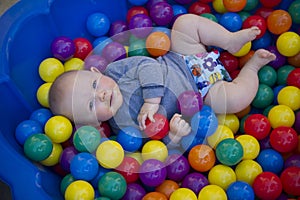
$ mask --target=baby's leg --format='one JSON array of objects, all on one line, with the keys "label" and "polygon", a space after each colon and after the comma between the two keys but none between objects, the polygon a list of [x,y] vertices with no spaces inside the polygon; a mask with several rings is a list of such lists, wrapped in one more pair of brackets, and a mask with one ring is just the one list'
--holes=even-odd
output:
[{"label": "baby's leg", "polygon": [[246,43],[255,39],[260,32],[261,31],[257,27],[253,27],[248,29],[244,29],[233,33],[229,31],[219,24],[213,21],[203,17],[191,14],[187,14],[179,17],[175,22],[172,29],[171,38],[171,50],[185,55],[190,54],[194,54],[206,51],[206,46],[214,46],[219,47],[228,51],[231,53],[235,53]]},{"label": "baby's leg", "polygon": [[276,58],[275,54],[263,49],[261,49],[256,51],[254,55],[251,58],[244,66],[241,70],[238,76],[231,82],[220,81],[215,83],[211,88],[208,93],[205,99],[205,104],[210,105],[216,113],[235,113],[240,111],[247,107],[253,100],[257,92],[259,82],[257,74],[260,68]]}]

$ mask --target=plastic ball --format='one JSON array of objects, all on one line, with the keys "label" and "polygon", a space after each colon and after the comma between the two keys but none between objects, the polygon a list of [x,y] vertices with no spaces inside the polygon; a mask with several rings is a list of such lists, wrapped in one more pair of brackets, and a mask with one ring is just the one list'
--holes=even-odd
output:
[{"label": "plastic ball", "polygon": [[102,51],[102,55],[108,63],[122,59],[126,57],[126,51],[124,47],[124,46],[117,42],[111,42],[104,47]]},{"label": "plastic ball", "polygon": [[38,121],[32,120],[25,120],[18,124],[15,130],[15,134],[16,140],[17,140],[19,144],[23,145],[25,143],[26,139],[32,135],[40,133],[43,133],[43,127]]},{"label": "plastic ball", "polygon": [[261,167],[256,161],[252,160],[243,160],[236,166],[235,171],[237,178],[238,181],[243,181],[249,184],[250,185],[252,185],[253,182],[256,177],[263,172]]},{"label": "plastic ball", "polygon": [[65,192],[67,188],[70,184],[76,180],[71,174],[68,174],[64,176],[60,183],[60,190],[62,194],[65,194]]},{"label": "plastic ball", "polygon": [[171,44],[168,35],[162,32],[151,32],[153,33],[149,34],[146,40],[146,47],[149,54],[155,57],[162,56],[166,54],[170,49]]},{"label": "plastic ball", "polygon": [[277,48],[280,53],[281,54],[288,57],[293,56],[294,56],[300,52],[300,37],[297,33],[293,32],[283,32],[278,38],[276,42],[276,44]]},{"label": "plastic ball", "polygon": [[182,5],[187,4],[188,4],[192,2],[192,0],[176,0],[174,1],[180,4],[184,4]]},{"label": "plastic ball", "polygon": [[126,192],[126,188],[127,186],[126,181],[122,175],[116,172],[108,172],[102,176],[99,181],[98,185],[98,189],[101,196],[103,196],[107,197],[111,199],[121,199],[124,195]]},{"label": "plastic ball", "polygon": [[256,39],[258,39],[262,37],[265,33],[267,29],[267,25],[266,21],[262,16],[256,15],[251,15],[253,16],[249,16],[243,23],[243,29],[250,28],[254,26],[258,27],[260,30],[261,31],[259,35],[256,36]]},{"label": "plastic ball", "polygon": [[264,66],[260,69],[258,73],[259,81],[260,83],[265,84],[271,87],[273,87],[277,80],[277,73],[275,69],[270,66],[266,65],[267,66]]},{"label": "plastic ball", "polygon": [[108,33],[111,23],[109,18],[103,13],[92,13],[94,14],[90,14],[87,19],[86,24],[87,29],[90,34],[96,37],[99,37],[104,35]]},{"label": "plastic ball", "polygon": [[66,71],[76,70],[80,70],[84,69],[84,61],[79,58],[72,58],[70,59],[64,63],[65,72]]},{"label": "plastic ball", "polygon": [[267,30],[264,35],[261,37],[252,41],[252,49],[255,50],[262,49],[260,48],[267,49],[270,45],[271,47],[272,41],[272,37],[271,35]]},{"label": "plastic ball", "polygon": [[[283,169],[284,161],[282,155],[273,149],[271,148],[269,149],[265,149],[260,152],[256,160],[261,166],[264,172],[266,171],[276,173],[274,174],[279,174],[282,170]],[[268,162],[265,161],[267,160]]]},{"label": "plastic ball", "polygon": [[196,134],[192,133],[191,133],[186,136],[182,137],[180,143],[182,149],[186,152],[190,151],[193,147],[199,144],[203,144],[205,140],[206,139],[202,137],[198,137]]},{"label": "plastic ball", "polygon": [[179,184],[177,182],[170,180],[165,180],[164,182],[157,187],[156,186],[155,191],[159,192],[163,194],[168,198],[169,198],[172,193],[176,190],[179,189]]},{"label": "plastic ball", "polygon": [[114,41],[110,38],[106,36],[102,36],[94,40],[92,44],[94,49],[93,49],[92,53],[94,53],[91,55],[102,55],[102,52],[105,46],[110,43]]},{"label": "plastic ball", "polygon": [[128,27],[126,22],[121,20],[120,20],[113,22],[110,27],[110,29],[108,35],[109,35],[111,39],[122,44],[126,44],[128,41],[130,35],[130,31],[128,31]]},{"label": "plastic ball", "polygon": [[165,144],[162,142],[158,140],[150,140],[143,145],[142,150],[142,157],[144,161],[150,159],[156,159],[162,162],[164,162],[166,159],[168,155],[168,150]]},{"label": "plastic ball", "polygon": [[128,27],[131,33],[138,38],[145,38],[151,33],[152,29],[152,21],[150,17],[148,15],[144,14],[137,14],[133,16],[132,16],[129,23]]},{"label": "plastic ball", "polygon": [[146,192],[144,188],[139,184],[135,183],[129,183],[128,185],[127,183],[127,188],[125,193],[123,197],[121,198],[124,200],[139,200],[143,198],[146,194]]},{"label": "plastic ball", "polygon": [[74,57],[83,60],[90,54],[93,49],[93,46],[88,39],[84,38],[75,38],[74,40],[76,51],[75,49]]},{"label": "plastic ball", "polygon": [[297,133],[293,128],[284,126],[280,126],[282,127],[277,127],[272,130],[270,136],[270,143],[273,148],[279,152],[285,153],[290,152],[297,148],[298,144],[298,138]]},{"label": "plastic ball", "polygon": [[245,133],[246,133],[253,136],[257,139],[259,140],[263,139],[268,136],[271,130],[271,124],[268,118],[265,116],[261,114],[253,114],[249,116],[246,118],[244,126]]},{"label": "plastic ball", "polygon": [[293,154],[287,158],[286,159],[284,162],[284,169],[285,169],[289,167],[300,167],[300,154]]},{"label": "plastic ball", "polygon": [[300,168],[298,167],[288,167],[281,173],[280,178],[283,187],[283,191],[290,195],[300,196],[300,185],[297,183],[299,183],[300,175]]},{"label": "plastic ball", "polygon": [[174,16],[182,14],[186,14],[187,13],[187,9],[183,6],[182,5],[174,4],[173,6],[172,4],[173,14]]},{"label": "plastic ball", "polygon": [[220,24],[228,30],[232,32],[234,32],[240,30],[242,27],[242,20],[239,14],[232,12],[227,12],[223,14],[219,20],[219,24]]},{"label": "plastic ball", "polygon": [[124,158],[124,151],[122,147],[118,142],[111,140],[106,140],[99,145],[96,151],[96,157],[101,166],[105,168],[115,168],[119,166],[122,162]]},{"label": "plastic ball", "polygon": [[292,24],[292,19],[290,15],[287,11],[279,9],[277,10],[273,10],[275,11],[271,12],[267,19],[267,24],[268,30],[272,33],[276,35],[279,35],[289,30]]},{"label": "plastic ball", "polygon": [[216,185],[207,185],[201,190],[198,196],[198,199],[213,200],[227,200],[227,197],[225,192],[220,186]]},{"label": "plastic ball", "polygon": [[283,105],[285,105],[289,107],[294,111],[299,109],[300,107],[300,89],[294,86],[286,86],[279,91],[277,99],[278,99],[278,104]]},{"label": "plastic ball", "polygon": [[52,85],[52,83],[48,82],[50,83],[43,83],[38,89],[36,95],[38,102],[44,107],[49,108],[49,91]]},{"label": "plastic ball", "polygon": [[147,3],[148,0],[128,0],[131,4],[136,6],[140,6],[146,3]]},{"label": "plastic ball", "polygon": [[245,0],[223,0],[224,7],[228,10],[226,11],[233,12],[238,12],[244,9],[247,3],[247,1]]},{"label": "plastic ball", "polygon": [[288,9],[288,11],[291,16],[293,23],[298,24],[300,24],[300,17],[299,13],[300,5],[300,1],[298,0],[294,0],[296,1],[293,1],[290,5]]},{"label": "plastic ball", "polygon": [[234,56],[228,52],[226,51],[222,51],[224,52],[221,52],[219,59],[221,61],[225,68],[228,72],[229,73],[230,73],[238,69],[239,67],[239,62],[238,58]]},{"label": "plastic ball", "polygon": [[189,90],[187,90],[179,95],[177,99],[177,107],[181,114],[185,116],[191,117],[192,116],[196,113],[202,109],[203,104],[203,100],[200,93]]},{"label": "plastic ball", "polygon": [[244,152],[243,151],[243,147],[239,141],[231,138],[228,138],[223,140],[216,146],[216,150],[215,153],[217,158],[219,162],[227,166],[231,166],[235,165],[241,161],[243,157]]},{"label": "plastic ball", "polygon": [[298,88],[300,88],[300,68],[297,68],[293,70],[288,74],[286,81],[287,83],[287,85],[294,86]]},{"label": "plastic ball", "polygon": [[171,194],[170,199],[171,200],[179,200],[183,199],[188,200],[197,200],[197,197],[195,193],[191,190],[187,188],[180,188],[178,189]]},{"label": "plastic ball", "polygon": [[148,11],[145,7],[139,6],[134,6],[130,8],[129,8],[127,12],[126,19],[127,22],[129,23],[132,17],[137,14],[143,14],[148,15]]},{"label": "plastic ball", "polygon": [[156,25],[163,26],[167,25],[171,22],[173,15],[173,10],[172,6],[168,3],[164,2],[154,4],[150,9],[150,11],[149,13],[151,18]]},{"label": "plastic ball", "polygon": [[69,37],[61,36],[54,39],[51,44],[51,52],[54,57],[62,61],[65,61],[73,57],[73,56],[75,52],[75,45],[73,41]]},{"label": "plastic ball", "polygon": [[168,157],[165,163],[166,164],[167,174],[168,179],[173,180],[178,182],[182,180],[189,172],[190,168],[189,163],[187,158],[182,155],[177,154],[173,154],[169,156]]},{"label": "plastic ball", "polygon": [[[258,175],[255,179],[253,183],[253,189],[257,197],[263,200],[277,199],[280,195],[282,191],[282,184],[279,177],[275,174],[271,172],[262,172],[262,173]],[[269,189],[272,188],[271,190]]]},{"label": "plastic ball", "polygon": [[276,105],[269,111],[268,118],[270,122],[272,128],[276,128],[282,126],[292,127],[295,121],[295,115],[292,109],[289,107],[285,105]]},{"label": "plastic ball", "polygon": [[300,111],[297,111],[295,114],[295,119],[294,128],[299,134],[300,130]]},{"label": "plastic ball", "polygon": [[39,74],[42,80],[46,82],[52,82],[60,75],[64,72],[64,67],[60,60],[59,60],[55,58],[46,58],[40,63],[39,68]]},{"label": "plastic ball", "polygon": [[120,173],[125,179],[127,183],[132,183],[138,180],[139,176],[138,171],[139,173],[140,167],[140,166],[139,162],[135,159],[131,157],[127,156],[125,156],[121,164],[116,168],[116,172]]},{"label": "plastic ball", "polygon": [[87,152],[91,153],[95,151],[99,145],[100,143],[101,137],[99,131],[95,128],[91,126],[82,126],[75,131],[73,138],[73,143],[75,148],[80,152]]},{"label": "plastic ball", "polygon": [[277,70],[277,85],[286,85],[287,83],[287,78],[290,72],[296,68],[290,65],[285,65],[281,67]]},{"label": "plastic ball", "polygon": [[45,159],[50,156],[51,153],[53,148],[53,144],[49,137],[47,135],[40,133],[36,134],[34,134],[28,137],[25,142],[24,145],[24,152],[27,157],[34,161],[41,161]]},{"label": "plastic ball", "polygon": [[219,125],[224,125],[228,127],[233,133],[233,134],[237,133],[238,129],[239,129],[240,123],[238,117],[234,114],[218,114],[217,116]]},{"label": "plastic ball", "polygon": [[230,129],[226,126],[225,125],[221,125],[219,124],[217,129],[214,134],[210,135],[212,136],[207,137],[207,141],[210,147],[214,148],[215,149],[218,144],[223,140],[229,138],[234,138],[234,135],[231,129]]},{"label": "plastic ball", "polygon": [[227,10],[224,5],[223,0],[213,0],[212,2],[212,6],[214,10],[218,13],[226,13],[227,11]]},{"label": "plastic ball", "polygon": [[271,1],[267,0],[259,0],[261,4],[265,7],[270,8],[272,8],[280,4],[281,0],[275,0]]},{"label": "plastic ball", "polygon": [[273,91],[271,87],[265,84],[260,83],[256,95],[253,100],[251,104],[255,107],[258,108],[262,109],[267,107],[268,106],[272,103],[274,99],[274,95]]},{"label": "plastic ball", "polygon": [[44,126],[48,120],[49,119],[54,115],[52,113],[49,109],[45,108],[40,108],[35,110],[31,113],[31,114],[29,119],[32,120],[39,122],[42,127],[44,127]]},{"label": "plastic ball", "polygon": [[92,66],[93,67],[97,68],[100,72],[104,72],[104,71],[106,68],[108,64],[108,63],[102,56],[96,55],[89,55],[89,57],[88,55],[84,61],[84,69],[89,70],[90,70]]},{"label": "plastic ball", "polygon": [[197,172],[193,172],[185,176],[181,183],[181,187],[183,188],[187,188],[191,190],[196,194],[199,194],[202,188],[209,184],[208,179],[202,174]]},{"label": "plastic ball", "polygon": [[248,42],[244,45],[243,46],[238,52],[237,52],[233,54],[234,56],[239,57],[245,56],[251,49],[252,45],[252,42]]},{"label": "plastic ball", "polygon": [[166,167],[164,163],[156,159],[147,159],[149,160],[145,160],[140,167],[139,177],[143,184],[144,184],[150,187],[156,187],[163,183],[167,176],[167,172]]},{"label": "plastic ball", "polygon": [[42,165],[47,166],[53,166],[57,164],[58,164],[59,160],[63,150],[63,148],[61,144],[53,143],[53,146],[51,154],[45,159],[40,162]]},{"label": "plastic ball", "polygon": [[257,6],[259,2],[259,0],[247,0],[247,2],[243,10],[244,11],[250,11],[254,10]]},{"label": "plastic ball", "polygon": [[134,56],[148,56],[150,55],[148,51],[147,52],[146,44],[145,40],[141,39],[140,39],[130,42],[130,44],[128,48],[128,55],[129,57]]},{"label": "plastic ball", "polygon": [[53,116],[46,122],[45,127],[45,133],[52,141],[56,143],[60,143],[64,142],[68,140],[72,134],[73,130],[73,127],[70,121],[70,120],[65,117],[61,116]]},{"label": "plastic ball", "polygon": [[66,200],[73,200],[77,199],[86,200],[93,200],[95,197],[95,193],[93,188],[89,182],[82,180],[77,180],[73,182],[67,187],[67,188],[64,196]]},{"label": "plastic ball", "polygon": [[152,122],[147,118],[145,122],[146,128],[144,129],[144,133],[150,138],[154,140],[159,140],[163,138],[168,134],[169,130],[169,123],[168,119],[164,115],[157,113],[153,115],[153,117],[155,121],[153,122]]},{"label": "plastic ball", "polygon": [[236,181],[236,176],[234,170],[230,167],[224,165],[218,164],[219,165],[215,165],[209,172],[208,175],[208,179],[209,183],[213,185],[217,185],[224,189],[226,191],[229,185],[234,182]]},{"label": "plastic ball", "polygon": [[61,154],[59,161],[60,164],[63,169],[68,172],[70,171],[70,165],[71,161],[73,158],[78,152],[73,146],[68,147],[64,148],[62,153]]},{"label": "plastic ball", "polygon": [[218,19],[215,17],[216,16],[210,13],[203,13],[199,15],[215,22],[218,22]]},{"label": "plastic ball", "polygon": [[243,151],[243,156],[242,158],[243,160],[248,159],[255,159],[258,155],[260,151],[260,145],[257,139],[254,137],[250,135],[248,135],[244,134],[246,135],[241,135],[236,138],[237,141],[242,145]]},{"label": "plastic ball", "polygon": [[275,60],[272,61],[267,64],[271,66],[275,69],[277,69],[283,66],[286,62],[286,57],[279,53],[279,52],[276,46],[270,46],[265,49],[269,50],[271,53],[275,54],[276,57]]},{"label": "plastic ball", "polygon": [[143,137],[141,131],[133,127],[125,127],[118,132],[117,138],[117,142],[122,146],[125,151],[134,152],[138,150],[139,150],[142,145],[143,141]]},{"label": "plastic ball", "polygon": [[143,200],[155,200],[153,199],[158,200],[167,200],[168,198],[163,194],[159,192],[153,191],[155,192],[150,192],[146,194],[143,198]]},{"label": "plastic ball", "polygon": [[209,170],[214,166],[216,159],[216,157],[213,149],[210,147],[206,145],[204,145],[200,144],[202,145],[197,145],[192,148],[188,154],[188,160],[190,164],[191,167],[195,170],[201,172],[205,172]]},{"label": "plastic ball", "polygon": [[237,181],[233,183],[227,188],[226,192],[228,199],[236,200],[243,199],[255,199],[255,195],[253,190],[251,186],[247,183],[242,181]]}]

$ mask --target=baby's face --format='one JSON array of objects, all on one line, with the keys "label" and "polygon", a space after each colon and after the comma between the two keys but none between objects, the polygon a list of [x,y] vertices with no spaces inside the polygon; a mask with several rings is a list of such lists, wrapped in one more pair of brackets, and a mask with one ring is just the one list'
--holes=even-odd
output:
[{"label": "baby's face", "polygon": [[[94,125],[99,124],[99,122],[105,121],[113,117],[122,104],[123,100],[121,93],[117,84],[113,79],[98,72],[86,71],[78,71],[69,81],[65,83],[67,86],[66,88],[69,92],[70,90],[68,99],[65,103],[65,107],[71,109],[75,123],[84,124]],[[70,89],[70,83],[73,83]],[[71,103],[72,106],[66,105]]]}]

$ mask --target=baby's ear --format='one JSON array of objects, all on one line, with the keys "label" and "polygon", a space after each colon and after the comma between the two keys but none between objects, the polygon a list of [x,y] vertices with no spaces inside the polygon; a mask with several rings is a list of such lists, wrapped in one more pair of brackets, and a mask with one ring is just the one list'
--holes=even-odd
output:
[{"label": "baby's ear", "polygon": [[95,67],[91,67],[90,70],[90,71],[98,73],[102,73],[99,71],[100,70]]}]

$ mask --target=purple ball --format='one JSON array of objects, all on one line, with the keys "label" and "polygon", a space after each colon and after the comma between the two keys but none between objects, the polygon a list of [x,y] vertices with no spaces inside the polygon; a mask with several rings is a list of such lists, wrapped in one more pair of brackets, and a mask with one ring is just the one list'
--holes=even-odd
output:
[{"label": "purple ball", "polygon": [[289,167],[296,166],[296,167],[300,167],[300,154],[296,154],[292,155],[285,160],[284,167],[285,169]]},{"label": "purple ball", "polygon": [[167,171],[165,166],[164,163],[158,160],[154,159],[149,159],[145,161],[144,161],[140,167],[140,172],[139,176],[141,181],[146,185],[151,187],[155,187],[163,183],[163,182],[166,178],[167,174]]},{"label": "purple ball", "polygon": [[188,160],[182,155],[177,154],[173,154],[169,156],[166,162],[167,176],[170,179],[178,182],[179,181],[180,181],[189,173],[190,167]]},{"label": "purple ball", "polygon": [[125,58],[126,58],[126,51],[123,45],[117,42],[112,42],[108,44],[107,44],[102,51],[102,55],[106,60],[109,63]]},{"label": "purple ball", "polygon": [[196,172],[195,172],[188,174],[183,180],[181,186],[183,188],[187,188],[191,189],[194,193],[198,194],[203,187],[209,184],[208,180],[205,176],[200,173]]},{"label": "purple ball", "polygon": [[62,36],[54,39],[51,44],[51,51],[54,57],[62,61],[65,61],[73,57],[74,54],[76,49],[75,46],[75,44],[72,39],[69,38],[64,36]]},{"label": "purple ball", "polygon": [[275,69],[277,69],[284,65],[286,62],[286,57],[280,54],[279,51],[278,51],[276,46],[271,46],[267,48],[269,49],[268,50],[276,55],[276,59],[268,63],[268,65],[272,66]]},{"label": "purple ball", "polygon": [[172,6],[168,3],[164,2],[159,2],[161,3],[157,3],[151,7],[150,12],[150,16],[154,23],[160,26],[164,26],[169,24],[172,20],[173,16],[174,15]]},{"label": "purple ball", "polygon": [[146,194],[146,192],[142,186],[136,183],[130,183],[127,185],[127,189],[126,192],[122,198],[122,200],[141,200]]},{"label": "purple ball", "polygon": [[157,4],[158,3],[163,2],[167,3],[167,0],[148,0],[147,4],[146,5],[147,10],[149,11],[153,5]]},{"label": "purple ball", "polygon": [[181,114],[189,117],[193,116],[193,115],[202,109],[203,105],[203,100],[200,93],[193,91],[189,90],[180,94],[177,101],[177,107]]},{"label": "purple ball", "polygon": [[65,171],[70,172],[70,165],[71,161],[73,158],[78,152],[73,146],[69,147],[68,147],[64,149],[60,157],[60,158],[59,162],[61,166]]},{"label": "purple ball", "polygon": [[84,62],[84,68],[88,70],[90,70],[91,67],[93,67],[97,68],[100,72],[104,72],[104,71],[106,68],[108,64],[108,63],[102,56],[96,55],[90,55],[87,57],[86,58]]},{"label": "purple ball", "polygon": [[295,113],[295,117],[294,128],[297,133],[300,133],[300,111],[298,111]]},{"label": "purple ball", "polygon": [[188,4],[192,2],[192,0],[176,0],[174,1],[180,4]]},{"label": "purple ball", "polygon": [[271,148],[270,141],[270,140],[269,136],[265,137],[264,139],[258,140],[260,145],[260,150],[268,149]]},{"label": "purple ball", "polygon": [[127,23],[124,21],[116,21],[111,24],[109,32],[109,36],[110,36],[112,40],[118,42],[122,44],[127,44],[130,35],[128,31]]},{"label": "purple ball", "polygon": [[152,26],[152,21],[150,17],[144,14],[136,14],[130,19],[128,28],[129,28],[131,33],[135,36],[139,38],[144,38],[148,36],[151,32],[153,27]]}]

